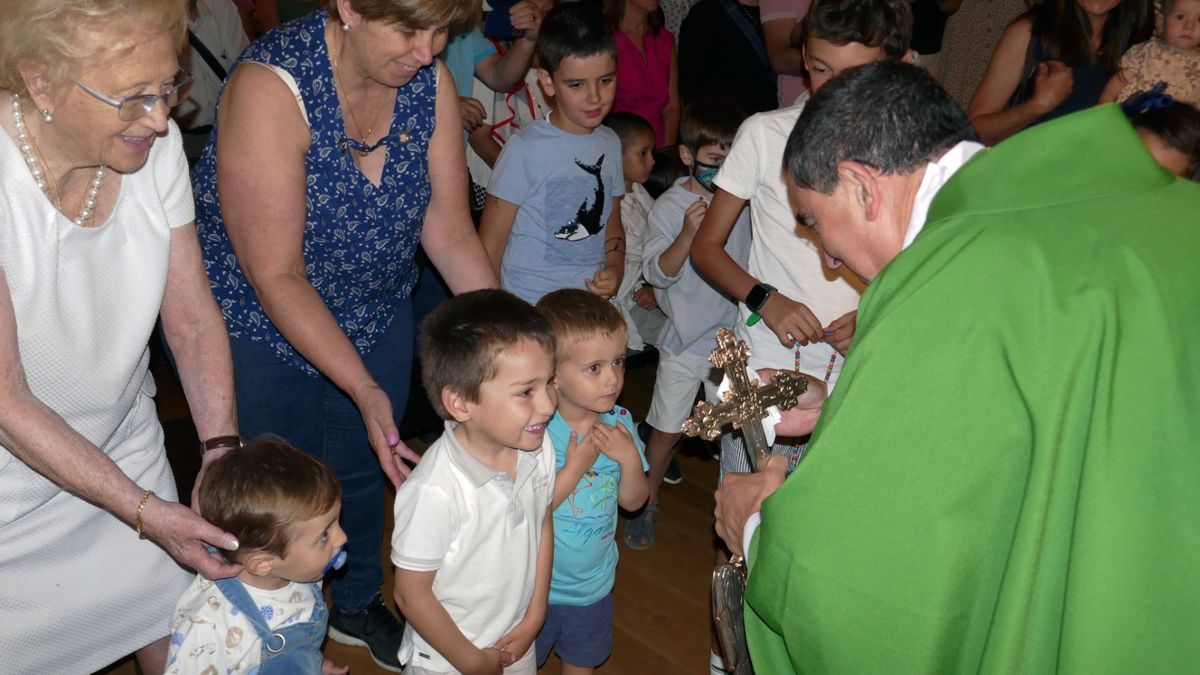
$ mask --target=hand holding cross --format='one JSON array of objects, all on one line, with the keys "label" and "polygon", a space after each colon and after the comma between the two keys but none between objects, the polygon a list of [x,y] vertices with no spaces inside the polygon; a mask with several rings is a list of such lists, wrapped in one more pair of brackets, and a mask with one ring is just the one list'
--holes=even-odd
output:
[{"label": "hand holding cross", "polygon": [[750,355],[748,346],[736,338],[730,329],[724,328],[717,333],[717,347],[710,356],[710,361],[728,375],[731,381],[731,389],[724,394],[724,402],[715,404],[705,401],[698,402],[691,417],[683,424],[682,432],[690,436],[698,436],[707,440],[715,440],[725,425],[732,424],[733,428],[742,430],[756,470],[770,455],[770,449],[762,423],[769,407],[776,406],[781,410],[787,410],[796,405],[798,397],[807,390],[807,380],[801,374],[779,371],[770,384],[763,384],[747,374],[747,362]]}]

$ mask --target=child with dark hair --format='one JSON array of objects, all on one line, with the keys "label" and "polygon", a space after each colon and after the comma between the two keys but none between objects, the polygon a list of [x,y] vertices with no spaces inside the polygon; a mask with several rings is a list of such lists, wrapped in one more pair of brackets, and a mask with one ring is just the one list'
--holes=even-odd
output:
[{"label": "child with dark hair", "polygon": [[535,673],[533,643],[545,617],[553,548],[553,533],[549,510],[554,479],[554,450],[545,431],[554,410],[554,334],[544,318],[529,304],[502,290],[481,290],[448,299],[424,320],[419,338],[423,384],[430,400],[447,425],[444,434],[432,444],[396,495],[391,559],[396,566],[395,599],[407,622],[400,649],[400,660],[412,675],[453,672]]},{"label": "child with dark hair", "polygon": [[553,327],[556,343],[556,378],[558,409],[546,428],[553,445],[557,474],[554,482],[553,515],[555,552],[546,620],[537,638],[537,663],[542,665],[554,650],[563,661],[563,672],[586,674],[607,660],[612,648],[612,597],[618,554],[615,538],[619,506],[627,510],[639,509],[646,499],[646,463],[630,412],[616,404],[624,383],[625,323],[613,305],[583,291],[566,288],[543,296],[536,307]]},{"label": "child with dark hair", "polygon": [[[655,289],[656,297],[668,319],[658,340],[659,361],[649,413],[646,420],[651,429],[648,444],[650,494],[645,511],[626,526],[625,541],[633,549],[644,549],[653,544],[659,515],[658,492],[670,462],[672,451],[682,436],[681,428],[691,411],[698,389],[703,386],[707,400],[719,402],[708,356],[715,347],[717,329],[733,324],[737,315],[736,304],[697,273],[689,259],[690,246],[715,190],[713,182],[745,115],[729,99],[709,98],[687,104],[681,122],[679,157],[690,173],[661,195],[650,211],[642,274]],[[746,265],[750,243],[749,211],[742,209],[723,249],[739,265]]]},{"label": "child with dark hair", "polygon": [[679,158],[678,147],[666,149],[658,149],[653,152],[654,164],[644,184],[647,193],[654,199],[658,198],[681,178],[688,176],[689,170]]},{"label": "child with dark hair", "polygon": [[642,275],[641,267],[647,215],[654,201],[642,184],[648,179],[655,162],[653,154],[654,131],[648,122],[636,114],[627,112],[612,112],[605,119],[603,124],[616,132],[621,141],[625,187],[625,193],[620,202],[621,217],[625,232],[626,244],[624,273],[614,302],[627,322],[627,349],[637,352],[654,343],[665,319]]},{"label": "child with dark hair", "polygon": [[481,219],[480,236],[505,289],[531,303],[552,290],[567,288],[585,289],[607,299],[617,294],[624,268],[625,236],[617,201],[624,193],[621,141],[611,129],[600,125],[612,107],[616,83],[616,47],[599,11],[585,2],[560,3],[546,15],[538,37],[539,79],[545,91],[553,93],[556,108],[543,120],[537,120],[510,138],[500,155],[488,185],[488,195]]},{"label": "child with dark hair", "polygon": [[1101,103],[1122,101],[1140,92],[1151,90],[1160,82],[1167,84],[1165,92],[1176,100],[1193,106],[1200,105],[1200,0],[1164,0],[1162,8],[1162,35],[1132,46],[1122,57],[1119,70],[1108,83],[1099,99]]},{"label": "child with dark hair", "polygon": [[326,572],[343,561],[346,536],[338,524],[341,507],[341,487],[332,469],[325,463],[292,447],[278,436],[261,436],[223,455],[208,467],[199,494],[206,520],[237,537],[239,548],[225,557],[244,567],[237,577],[212,581],[199,575],[179,599],[172,620],[167,675],[216,672],[343,673],[349,671],[322,658],[321,646],[326,634],[328,611],[319,585]]},{"label": "child with dark hair", "polygon": [[1132,116],[1131,123],[1152,155],[1162,166],[1178,176],[1200,183],[1200,110],[1193,106],[1177,101],[1163,107],[1150,108]]}]

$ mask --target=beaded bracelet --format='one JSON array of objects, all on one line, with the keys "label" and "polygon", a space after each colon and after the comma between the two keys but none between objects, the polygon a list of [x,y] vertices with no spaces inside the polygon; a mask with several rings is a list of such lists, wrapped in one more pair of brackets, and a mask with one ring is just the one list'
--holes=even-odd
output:
[{"label": "beaded bracelet", "polygon": [[143,512],[150,498],[155,493],[151,490],[147,489],[144,494],[136,510],[134,519],[135,531],[140,539],[146,539],[144,532],[144,527],[142,519]]}]

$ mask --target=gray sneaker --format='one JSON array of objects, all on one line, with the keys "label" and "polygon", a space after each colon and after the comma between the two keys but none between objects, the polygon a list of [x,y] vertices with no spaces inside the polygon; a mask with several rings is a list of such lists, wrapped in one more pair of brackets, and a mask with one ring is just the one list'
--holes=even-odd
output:
[{"label": "gray sneaker", "polygon": [[403,622],[394,615],[383,602],[381,596],[377,595],[368,604],[366,608],[354,613],[343,612],[334,606],[330,612],[328,632],[329,638],[341,644],[366,647],[373,661],[380,667],[392,672],[403,672],[398,659],[398,653],[404,628]]}]

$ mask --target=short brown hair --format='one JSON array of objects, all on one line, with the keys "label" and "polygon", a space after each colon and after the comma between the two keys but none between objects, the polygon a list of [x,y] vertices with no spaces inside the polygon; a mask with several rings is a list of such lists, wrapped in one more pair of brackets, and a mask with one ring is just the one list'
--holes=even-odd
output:
[{"label": "short brown hair", "polygon": [[22,0],[5,3],[0,28],[0,87],[19,93],[26,93],[26,87],[19,71],[28,62],[46,67],[47,78],[54,84],[64,82],[78,62],[105,53],[119,53],[132,48],[141,42],[147,32],[168,32],[179,47],[183,47],[186,30],[186,8],[183,0]]},{"label": "short brown hair", "polygon": [[[348,0],[350,6],[367,20],[389,24],[397,24],[413,29],[425,29],[455,26],[478,22],[481,15],[481,0]],[[338,23],[342,20],[337,7],[337,0],[324,0],[324,5],[333,20]]]},{"label": "short brown hair", "polygon": [[341,498],[340,484],[331,466],[296,449],[280,437],[268,434],[256,438],[215,460],[206,470],[200,489],[200,500],[204,517],[214,525],[234,535],[239,543],[239,552],[262,550],[280,557],[286,556],[292,533],[290,525],[331,511]]},{"label": "short brown hair", "polygon": [[738,105],[730,99],[717,97],[704,97],[688,103],[682,112],[679,129],[679,140],[694,156],[702,146],[717,144],[727,145],[731,144],[741,123],[745,120],[746,115]]},{"label": "short brown hair", "polygon": [[506,291],[490,289],[470,292],[446,300],[423,320],[421,327],[419,345],[422,380],[428,399],[441,418],[452,419],[441,400],[442,391],[447,387],[461,394],[469,401],[478,402],[481,385],[496,375],[496,355],[523,340],[532,340],[553,355],[555,346],[554,332],[544,318],[532,305]]},{"label": "short brown hair", "polygon": [[815,37],[840,46],[855,43],[882,49],[889,58],[901,59],[909,52],[913,29],[913,18],[909,0],[815,0],[804,20],[804,40]]},{"label": "short brown hair", "polygon": [[626,330],[626,324],[620,313],[612,303],[592,293],[577,289],[560,289],[547,294],[540,299],[536,306],[552,327],[558,347],[557,358],[564,358],[571,343],[580,338],[598,335],[608,335],[619,330]]}]

